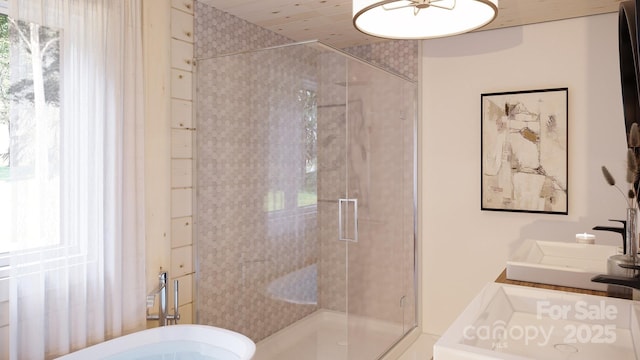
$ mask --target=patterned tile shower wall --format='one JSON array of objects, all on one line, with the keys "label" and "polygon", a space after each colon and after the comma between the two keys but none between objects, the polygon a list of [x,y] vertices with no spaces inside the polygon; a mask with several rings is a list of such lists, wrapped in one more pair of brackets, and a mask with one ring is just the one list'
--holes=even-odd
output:
[{"label": "patterned tile shower wall", "polygon": [[415,40],[398,40],[394,41],[388,41],[346,48],[343,50],[358,58],[363,59],[375,65],[388,71],[402,76],[413,81],[418,81],[418,51],[419,43]]},{"label": "patterned tile shower wall", "polygon": [[222,54],[227,54],[285,44],[294,42],[292,40],[277,34],[271,31],[247,22],[234,16],[196,0],[195,15],[195,35],[196,47],[195,52],[196,58],[207,58]]},{"label": "patterned tile shower wall", "polygon": [[[337,199],[344,196],[347,183],[346,140],[346,57],[331,53],[316,53],[307,47],[287,47],[282,50],[270,50],[267,57],[263,51],[198,61],[196,117],[197,125],[197,247],[198,279],[197,300],[198,322],[229,328],[243,333],[258,341],[320,308],[341,311],[346,311],[346,243],[337,241]],[[290,43],[290,40],[196,1],[195,22],[195,55],[200,58]],[[348,308],[356,314],[377,317],[384,307],[367,303],[387,281],[383,276],[390,262],[413,255],[412,242],[399,249],[390,249],[383,244],[387,233],[382,232],[374,242],[384,245],[373,253],[351,251],[363,269],[350,276],[349,280],[360,284],[348,293],[355,299]],[[300,119],[302,110],[298,98],[300,89],[314,90],[317,95],[317,207],[300,207],[296,195],[304,183],[304,150],[301,142],[303,127],[286,119]],[[386,66],[408,78],[417,78],[417,42],[392,42],[396,45],[382,43],[347,49],[377,58],[380,66],[388,55]],[[269,290],[291,280],[299,284],[294,301],[284,301]],[[408,273],[413,271],[412,262],[403,268],[402,283],[410,282]],[[408,293],[404,311],[410,313],[414,307],[412,293]],[[390,253],[400,254],[367,266],[366,262]],[[380,163],[375,171],[396,171],[392,164]],[[412,219],[406,217],[400,225],[412,233]],[[388,213],[369,215],[371,225]],[[389,200],[383,189],[375,187],[369,191],[383,193],[382,201]],[[412,177],[411,169],[400,171],[401,177]],[[355,291],[364,291],[367,297],[358,301]],[[383,130],[368,140],[382,141]],[[403,197],[413,193],[403,187]],[[375,284],[376,278],[380,278],[384,284]],[[370,232],[379,231],[372,225]]]},{"label": "patterned tile shower wall", "polygon": [[[317,240],[317,212],[315,206],[301,203],[300,197],[305,185],[305,128],[303,120],[303,107],[299,97],[304,85],[300,78],[310,78],[315,56],[310,56],[301,47],[297,53],[287,49],[236,55],[200,61],[198,91],[207,91],[198,105],[198,201],[199,321],[235,330],[259,340],[315,311],[316,278],[312,269],[318,261]],[[277,287],[288,282],[299,285],[295,290],[303,294],[291,294]]]},{"label": "patterned tile shower wall", "polygon": [[[257,49],[285,44],[293,42],[292,40],[243,20],[196,0],[195,5],[195,38],[196,43],[195,54],[196,58],[207,58],[217,55]],[[398,40],[381,42],[342,49],[356,57],[367,61],[390,72],[401,75],[413,81],[418,81],[418,41],[412,40]]]}]

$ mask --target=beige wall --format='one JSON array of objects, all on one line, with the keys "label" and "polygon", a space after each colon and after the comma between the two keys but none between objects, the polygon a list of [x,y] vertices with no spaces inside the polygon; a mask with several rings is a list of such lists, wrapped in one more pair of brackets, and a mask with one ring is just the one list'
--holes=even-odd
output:
[{"label": "beige wall", "polygon": [[143,5],[143,42],[145,78],[145,165],[146,258],[147,289],[151,291],[157,284],[157,275],[160,268],[168,269],[170,253],[171,187],[170,179],[171,173],[170,163],[171,155],[170,98],[170,13],[171,5],[169,0],[144,0]]},{"label": "beige wall", "polygon": [[[423,109],[421,133],[422,148],[421,221],[423,237],[423,329],[427,332],[441,335],[485,283],[493,281],[503,269],[509,255],[527,238],[561,241],[575,241],[575,233],[587,231],[596,225],[606,224],[608,218],[624,218],[625,204],[615,189],[608,187],[602,178],[600,167],[606,165],[615,172],[614,176],[623,182],[626,150],[620,88],[617,41],[617,14],[606,14],[597,16],[468,34],[444,39],[424,41],[422,57],[422,105]],[[480,94],[493,92],[549,88],[569,87],[569,215],[555,215],[480,211]],[[618,245],[616,235],[597,232],[597,242]]]},{"label": "beige wall", "polygon": [[[168,271],[171,290],[176,279],[180,282],[180,305],[181,323],[191,323],[193,318],[193,292],[194,272],[192,243],[193,211],[192,201],[193,187],[192,175],[193,157],[192,93],[193,51],[193,1],[159,0],[145,0],[143,4],[143,30],[145,78],[145,122],[146,267],[147,289],[150,290],[157,286],[159,269]],[[169,311],[173,312],[173,295],[168,299]],[[156,312],[158,299],[150,313]],[[158,322],[148,322],[148,326],[155,326]]]}]

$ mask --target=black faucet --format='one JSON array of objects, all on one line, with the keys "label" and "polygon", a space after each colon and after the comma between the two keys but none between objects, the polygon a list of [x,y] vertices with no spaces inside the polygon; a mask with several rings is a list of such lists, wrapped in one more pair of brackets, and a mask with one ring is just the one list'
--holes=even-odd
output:
[{"label": "black faucet", "polygon": [[626,243],[626,222],[625,220],[621,220],[609,219],[609,221],[613,221],[622,223],[623,226],[621,227],[600,226],[596,226],[591,229],[596,230],[598,230],[616,232],[621,234],[623,243],[623,254],[627,254]]},{"label": "black faucet", "polygon": [[[591,278],[591,281],[596,282],[622,286],[638,290],[640,290],[640,274],[636,273],[633,277],[629,277],[612,275],[598,275]],[[640,270],[640,265],[634,264],[618,264],[620,267],[637,271]]]}]

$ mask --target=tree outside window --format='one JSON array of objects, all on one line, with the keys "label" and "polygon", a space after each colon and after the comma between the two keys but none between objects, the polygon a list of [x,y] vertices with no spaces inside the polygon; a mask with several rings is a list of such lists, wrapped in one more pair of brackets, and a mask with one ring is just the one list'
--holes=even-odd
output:
[{"label": "tree outside window", "polygon": [[0,252],[58,244],[60,240],[59,232],[60,178],[60,147],[59,143],[60,123],[60,31],[33,23],[16,21],[0,13],[0,200],[0,227],[5,235],[0,242]]}]

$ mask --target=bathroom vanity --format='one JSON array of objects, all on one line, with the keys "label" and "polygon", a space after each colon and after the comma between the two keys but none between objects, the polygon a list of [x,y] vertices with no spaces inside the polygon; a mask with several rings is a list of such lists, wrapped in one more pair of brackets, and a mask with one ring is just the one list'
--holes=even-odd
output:
[{"label": "bathroom vanity", "polygon": [[504,360],[529,360],[533,359],[560,360],[570,359],[597,360],[607,358],[637,360],[640,341],[640,305],[637,301],[607,297],[605,292],[526,282],[508,280],[504,271],[495,281],[487,284],[469,304],[437,342],[434,346],[434,359],[441,360],[499,359]]}]

